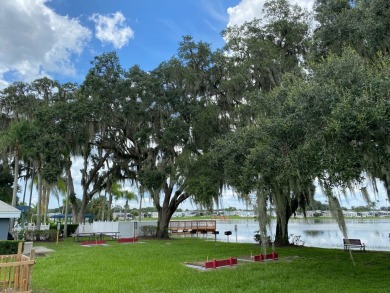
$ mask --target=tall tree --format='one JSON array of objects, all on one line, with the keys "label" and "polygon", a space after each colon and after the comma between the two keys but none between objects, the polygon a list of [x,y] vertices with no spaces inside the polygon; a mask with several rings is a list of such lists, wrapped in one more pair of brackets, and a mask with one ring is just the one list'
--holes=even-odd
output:
[{"label": "tall tree", "polygon": [[322,57],[332,53],[340,55],[345,47],[349,46],[354,48],[360,55],[372,59],[379,52],[383,54],[389,54],[390,50],[390,23],[389,19],[390,13],[390,4],[384,0],[358,0],[354,1],[344,0],[317,0],[315,4],[315,17],[318,25],[314,33],[313,44],[313,51],[314,55]]},{"label": "tall tree", "polygon": [[[11,121],[13,121],[13,126],[5,130],[6,131],[3,135],[2,143],[3,147],[7,146],[13,154],[13,167],[14,177],[13,192],[11,204],[12,206],[16,206],[18,187],[18,181],[20,173],[19,169],[20,159],[22,155],[21,152],[21,145],[23,142],[24,129],[28,126],[25,124],[18,124],[19,121],[29,119],[31,112],[29,107],[33,107],[34,99],[30,87],[27,83],[17,82],[12,84],[1,92],[1,104],[2,112],[6,114],[10,119],[3,121],[8,124]],[[11,220],[11,227],[13,224],[13,220]]]},{"label": "tall tree", "polygon": [[284,0],[267,1],[264,6],[265,17],[262,21],[256,20],[238,27],[229,28],[224,34],[228,39],[227,46],[233,69],[229,74],[237,72],[241,87],[239,92],[244,102],[239,111],[240,115],[235,130],[217,149],[224,166],[226,183],[237,190],[238,194],[246,197],[253,192],[257,195],[258,210],[261,234],[265,237],[266,210],[267,202],[273,204],[277,211],[277,227],[275,240],[279,245],[288,243],[287,225],[289,219],[298,207],[304,208],[311,199],[313,192],[311,177],[305,171],[298,157],[300,150],[300,144],[303,138],[301,128],[302,120],[296,121],[290,119],[292,109],[285,95],[266,94],[279,87],[286,73],[303,74],[303,63],[308,50],[308,13],[297,6],[293,6]]},{"label": "tall tree", "polygon": [[[90,134],[89,138],[82,147],[83,168],[81,171],[82,175],[82,179],[81,183],[83,192],[81,209],[78,216],[78,222],[82,222],[86,209],[88,203],[96,193],[107,188],[107,179],[111,176],[121,180],[122,175],[116,162],[113,157],[114,139],[117,134],[114,123],[118,121],[117,116],[121,111],[121,99],[120,92],[123,76],[123,71],[119,63],[119,59],[115,53],[108,53],[97,57],[92,62],[93,66],[89,71],[81,88],[80,95],[80,99],[84,100],[88,105],[89,114],[87,124]],[[108,168],[103,172],[104,168]]]},{"label": "tall tree", "polygon": [[8,164],[2,164],[0,167],[0,200],[1,200],[7,203],[11,203],[12,199],[12,195],[13,191],[12,187],[13,183],[13,178],[12,174],[7,165]]}]

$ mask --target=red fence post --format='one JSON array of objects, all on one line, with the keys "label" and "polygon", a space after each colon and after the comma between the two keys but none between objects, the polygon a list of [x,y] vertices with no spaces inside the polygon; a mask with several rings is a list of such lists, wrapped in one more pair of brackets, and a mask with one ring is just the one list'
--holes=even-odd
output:
[{"label": "red fence post", "polygon": [[218,266],[217,265],[216,259],[213,259],[213,267],[214,269]]}]

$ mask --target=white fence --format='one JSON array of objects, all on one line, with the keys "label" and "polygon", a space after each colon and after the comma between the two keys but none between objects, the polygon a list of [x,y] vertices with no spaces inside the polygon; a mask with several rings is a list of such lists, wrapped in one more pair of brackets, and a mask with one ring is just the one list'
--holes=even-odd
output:
[{"label": "white fence", "polygon": [[[28,223],[28,224],[24,229],[30,231],[34,231],[36,230],[36,226],[35,223]],[[40,226],[40,230],[50,230],[50,224],[41,224]],[[19,233],[23,228],[21,226],[17,225],[17,226],[13,228],[13,232],[15,233]]]},{"label": "white fence", "polygon": [[119,232],[119,238],[128,238],[144,236],[141,227],[146,226],[157,226],[157,221],[143,221],[139,222],[135,221],[94,221],[92,224],[88,223],[84,224],[80,224],[77,229],[76,233],[90,233]]}]

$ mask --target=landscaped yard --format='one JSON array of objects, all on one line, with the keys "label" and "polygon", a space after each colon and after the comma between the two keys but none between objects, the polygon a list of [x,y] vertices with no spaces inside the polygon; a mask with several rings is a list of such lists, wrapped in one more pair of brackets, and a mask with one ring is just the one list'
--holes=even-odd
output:
[{"label": "landscaped yard", "polygon": [[121,244],[114,241],[107,241],[108,246],[100,246],[84,247],[70,239],[59,243],[33,243],[55,250],[45,256],[36,258],[32,280],[34,292],[54,293],[59,292],[184,292],[336,292],[387,292],[390,287],[389,269],[390,252],[352,252],[353,262],[348,252],[343,251],[341,242],[339,250],[298,247],[277,248],[279,260],[260,263],[240,262],[238,266],[207,270],[199,270],[187,267],[186,262],[203,262],[207,260],[249,256],[260,253],[260,246],[252,244],[216,242],[193,238],[181,238],[164,240],[142,240],[138,243]]}]

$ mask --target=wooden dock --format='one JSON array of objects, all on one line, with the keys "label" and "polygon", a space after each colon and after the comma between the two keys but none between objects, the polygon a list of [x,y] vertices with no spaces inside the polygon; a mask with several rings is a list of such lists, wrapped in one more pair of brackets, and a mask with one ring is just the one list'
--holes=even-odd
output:
[{"label": "wooden dock", "polygon": [[185,220],[181,221],[170,221],[168,230],[170,233],[189,234],[208,234],[206,233],[216,234],[216,221],[214,220]]}]

